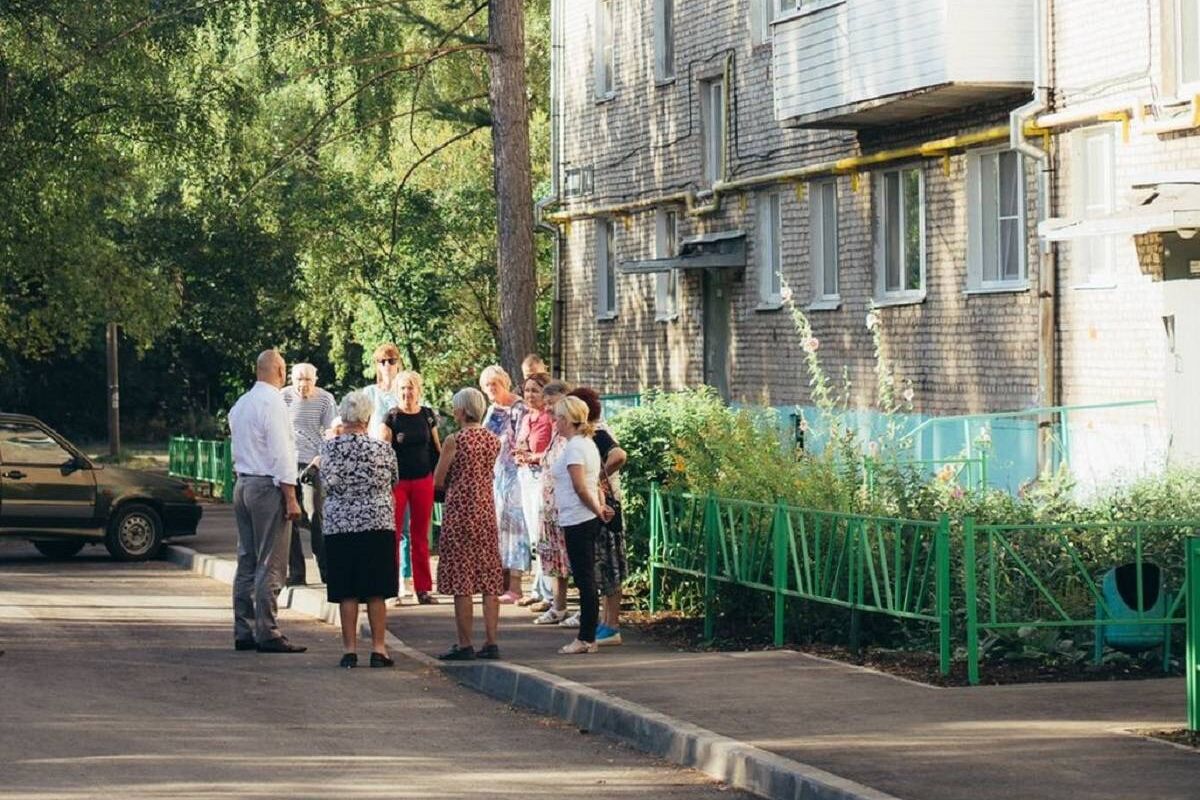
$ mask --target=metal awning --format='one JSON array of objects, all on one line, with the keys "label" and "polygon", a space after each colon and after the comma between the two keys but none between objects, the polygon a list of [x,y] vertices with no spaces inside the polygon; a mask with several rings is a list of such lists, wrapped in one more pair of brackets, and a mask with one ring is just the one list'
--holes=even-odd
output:
[{"label": "metal awning", "polygon": [[1152,233],[1200,229],[1200,179],[1189,176],[1183,179],[1139,184],[1132,187],[1130,207],[1105,215],[1081,218],[1050,218],[1039,224],[1038,234],[1050,241],[1066,241],[1093,236],[1131,236]]},{"label": "metal awning", "polygon": [[708,234],[684,240],[677,256],[646,260],[620,262],[619,269],[622,274],[645,274],[667,272],[674,270],[712,268],[744,268],[746,264],[745,234],[741,229]]}]

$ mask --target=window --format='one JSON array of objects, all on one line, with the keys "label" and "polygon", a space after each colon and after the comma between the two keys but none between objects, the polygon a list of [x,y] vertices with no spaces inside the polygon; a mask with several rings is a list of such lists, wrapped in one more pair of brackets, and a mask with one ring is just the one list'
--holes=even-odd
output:
[{"label": "window", "polygon": [[1025,218],[1024,169],[1021,155],[1013,150],[975,152],[968,154],[968,211],[969,215],[968,290],[981,291],[1000,289],[1026,288],[1027,282],[1027,243]]},{"label": "window", "polygon": [[771,42],[771,23],[781,18],[786,14],[800,6],[802,0],[750,0],[750,17],[752,44],[757,45]]},{"label": "window", "polygon": [[614,37],[614,0],[596,0],[594,62],[595,95],[597,99],[607,99],[615,94]]},{"label": "window", "polygon": [[597,219],[595,223],[596,241],[596,313],[599,318],[608,319],[616,317],[617,313],[615,223],[610,219]]},{"label": "window", "polygon": [[73,456],[45,432],[32,425],[17,423],[0,424],[0,461],[8,465],[61,466],[72,460]]},{"label": "window", "polygon": [[776,308],[780,306],[782,298],[781,256],[782,252],[782,223],[781,194],[777,192],[758,195],[757,202],[758,234],[757,246],[759,277],[760,308]]},{"label": "window", "polygon": [[725,84],[722,78],[702,82],[700,96],[703,131],[702,139],[704,179],[710,185],[723,178],[726,147],[725,138]]},{"label": "window", "polygon": [[813,273],[813,284],[812,301],[815,308],[835,308],[839,301],[838,250],[838,216],[836,179],[813,183],[810,187],[810,248]]},{"label": "window", "polygon": [[924,181],[921,167],[912,167],[880,173],[876,178],[875,237],[877,299],[884,302],[915,302],[924,299],[925,281]]},{"label": "window", "polygon": [[[667,272],[656,273],[655,314],[656,321],[667,321],[675,319],[678,315],[678,271],[673,269]],[[656,225],[655,258],[672,258],[678,255],[677,222],[677,211],[660,208],[656,210]]]},{"label": "window", "polygon": [[1200,85],[1200,0],[1174,0],[1175,34],[1175,73],[1180,87]]},{"label": "window", "polygon": [[674,13],[674,0],[655,0],[655,78],[659,83],[673,80],[675,76]]},{"label": "window", "polygon": [[574,197],[591,194],[594,188],[594,172],[591,166],[579,168],[570,168],[565,170],[564,191],[566,197]]},{"label": "window", "polygon": [[[1091,218],[1111,213],[1114,209],[1114,130],[1112,126],[1102,126],[1077,131],[1073,144],[1073,158],[1076,176],[1074,198],[1076,216]],[[1107,236],[1090,236],[1077,241],[1071,246],[1072,259],[1081,259],[1081,269],[1075,272],[1083,284],[1089,286],[1108,286],[1112,284],[1114,263],[1114,239]]]}]

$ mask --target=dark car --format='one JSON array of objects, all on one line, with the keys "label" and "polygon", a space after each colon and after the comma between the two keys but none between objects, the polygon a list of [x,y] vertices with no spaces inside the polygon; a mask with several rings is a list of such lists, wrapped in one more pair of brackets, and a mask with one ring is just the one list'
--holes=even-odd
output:
[{"label": "dark car", "polygon": [[0,412],[0,536],[28,538],[42,554],[55,558],[73,557],[86,544],[102,542],[115,559],[127,561],[154,558],[166,538],[195,534],[202,511],[189,485],[165,476],[94,463],[66,440],[34,417]]}]

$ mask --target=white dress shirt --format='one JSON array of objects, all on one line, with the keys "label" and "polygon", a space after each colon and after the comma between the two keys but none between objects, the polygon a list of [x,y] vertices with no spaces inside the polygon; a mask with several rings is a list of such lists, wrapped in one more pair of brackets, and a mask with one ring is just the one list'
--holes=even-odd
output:
[{"label": "white dress shirt", "polygon": [[238,475],[270,476],[277,486],[281,484],[295,485],[297,458],[294,440],[287,409],[280,390],[265,382],[259,381],[238,399],[229,413],[234,469]]}]

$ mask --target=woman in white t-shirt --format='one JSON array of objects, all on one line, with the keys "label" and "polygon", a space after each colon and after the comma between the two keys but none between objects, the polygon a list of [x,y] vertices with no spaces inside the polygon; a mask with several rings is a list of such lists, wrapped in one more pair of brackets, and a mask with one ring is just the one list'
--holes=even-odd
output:
[{"label": "woman in white t-shirt", "polygon": [[595,429],[588,421],[588,406],[577,397],[565,397],[556,404],[554,410],[557,431],[567,442],[552,468],[558,522],[564,533],[571,569],[580,597],[580,624],[578,638],[560,649],[563,654],[597,653],[596,634],[599,603],[595,578],[594,547],[602,519],[607,523],[614,511],[599,500],[600,455],[591,437]]}]

